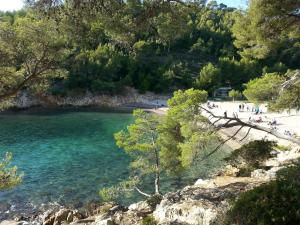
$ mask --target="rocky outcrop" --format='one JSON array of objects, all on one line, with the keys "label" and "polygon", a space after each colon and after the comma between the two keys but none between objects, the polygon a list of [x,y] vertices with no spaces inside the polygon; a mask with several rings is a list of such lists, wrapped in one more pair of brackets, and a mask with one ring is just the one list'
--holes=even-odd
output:
[{"label": "rocky outcrop", "polygon": [[290,147],[293,149],[286,151],[278,151],[274,154],[275,156],[267,160],[264,164],[267,168],[270,168],[268,170],[260,169],[255,170],[251,173],[251,177],[260,179],[271,180],[276,178],[276,175],[277,171],[278,171],[284,167],[293,163],[300,159],[300,148],[297,146],[293,147]]},{"label": "rocky outcrop", "polygon": [[259,180],[246,178],[220,177],[210,180],[198,180],[193,186],[189,186],[180,191],[174,193],[170,193],[164,196],[163,200],[161,202],[157,207],[153,214],[158,223],[162,225],[180,224],[195,225],[208,225],[213,224],[218,215],[222,214],[229,206],[229,200],[236,198],[240,193],[250,189],[262,183]]},{"label": "rocky outcrop", "polygon": [[127,88],[124,95],[113,95],[115,96],[107,95],[96,95],[90,92],[85,93],[80,95],[71,95],[63,97],[46,94],[36,94],[34,95],[26,91],[21,92],[14,100],[13,105],[16,108],[28,108],[36,106],[50,107],[65,106],[101,106],[112,107],[129,106],[127,107],[136,106],[142,107],[159,106],[165,106],[167,100],[171,96],[163,95],[157,95],[150,92],[143,94],[138,93],[137,91],[131,88]]},{"label": "rocky outcrop", "polygon": [[60,225],[64,223],[65,222],[70,223],[82,219],[83,217],[77,210],[73,210],[62,208],[57,212],[53,214],[49,214],[44,216],[42,219],[42,224],[45,225]]},{"label": "rocky outcrop", "polygon": [[265,166],[270,167],[279,167],[284,166],[290,164],[294,162],[300,158],[300,148],[297,146],[293,146],[295,147],[291,147],[291,150],[285,151],[277,151],[275,157],[269,159],[265,162]]},{"label": "rocky outcrop", "polygon": [[102,210],[99,210],[97,215],[96,215],[79,220],[76,221],[71,223],[73,225],[81,225],[85,224],[92,225],[140,225],[143,218],[152,213],[153,211],[149,205],[145,202],[140,202],[133,204],[126,208],[116,205],[107,210],[107,212],[103,212]]}]

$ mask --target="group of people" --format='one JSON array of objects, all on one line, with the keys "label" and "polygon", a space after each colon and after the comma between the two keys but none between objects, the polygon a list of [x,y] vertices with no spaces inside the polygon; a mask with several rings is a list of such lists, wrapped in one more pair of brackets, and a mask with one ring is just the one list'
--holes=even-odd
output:
[{"label": "group of people", "polygon": [[277,120],[275,118],[271,118],[273,119],[269,122],[268,121],[268,125],[272,126],[276,126],[277,124]]},{"label": "group of people", "polygon": [[254,108],[253,106],[252,111],[255,115],[262,114],[263,113],[262,109],[258,108],[260,107],[256,107]]},{"label": "group of people", "polygon": [[[261,123],[266,122],[266,124],[270,126],[270,129],[275,130],[277,130],[278,122],[276,118],[268,118],[266,114],[263,119],[262,113],[263,115],[263,110],[258,106],[253,106],[242,103],[243,104],[239,104],[238,107],[238,112],[236,112],[232,112],[232,118],[240,118],[239,117],[238,113],[246,111],[251,113],[252,115],[249,117],[248,122],[251,123]],[[207,107],[211,109],[215,108],[219,108],[218,107],[215,103],[207,102]],[[284,134],[285,135],[292,137],[296,136],[296,134],[291,132],[285,129]],[[231,118],[230,116],[228,117],[228,112],[226,109],[223,114],[224,116],[224,118]]]},{"label": "group of people", "polygon": [[257,118],[253,118],[250,116],[248,120],[248,122],[251,122],[249,123],[254,122],[259,123],[263,122],[263,120],[261,116],[260,116]]},{"label": "group of people", "polygon": [[294,131],[294,133],[292,133],[288,130],[285,130],[284,133],[284,135],[286,135],[290,137],[297,137],[297,135]]},{"label": "group of people", "polygon": [[251,107],[248,105],[244,106],[246,105],[243,103],[241,104],[239,104],[239,112],[245,112],[245,108],[246,106],[246,111],[249,112],[251,111],[252,112],[256,115],[261,114],[263,113],[262,108],[261,110],[258,106],[254,107],[253,106]]},{"label": "group of people", "polygon": [[209,109],[218,108],[218,105],[214,103],[211,104],[208,100],[207,105],[207,106]]}]

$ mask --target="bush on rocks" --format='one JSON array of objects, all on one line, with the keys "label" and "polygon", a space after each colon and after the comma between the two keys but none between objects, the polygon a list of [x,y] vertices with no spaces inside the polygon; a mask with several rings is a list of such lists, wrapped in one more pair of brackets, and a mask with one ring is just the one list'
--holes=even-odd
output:
[{"label": "bush on rocks", "polygon": [[142,223],[142,225],[157,225],[157,223],[152,215],[148,215],[148,216],[143,218]]},{"label": "bush on rocks", "polygon": [[264,140],[256,140],[244,145],[240,148],[232,152],[229,157],[226,158],[226,161],[230,163],[231,165],[236,166],[240,168],[239,176],[250,176],[251,172],[252,171],[256,169],[262,168],[262,163],[266,160],[272,156],[271,153],[276,146],[276,142],[272,141]]},{"label": "bush on rocks", "polygon": [[227,214],[223,225],[293,225],[300,224],[300,160],[296,165],[280,170],[277,175],[277,180],[272,181],[242,194],[232,207]]}]

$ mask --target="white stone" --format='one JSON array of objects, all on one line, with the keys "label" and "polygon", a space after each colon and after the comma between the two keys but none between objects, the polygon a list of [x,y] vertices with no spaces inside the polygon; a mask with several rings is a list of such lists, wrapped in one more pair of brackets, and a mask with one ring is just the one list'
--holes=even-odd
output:
[{"label": "white stone", "polygon": [[95,224],[98,225],[114,225],[114,223],[112,219],[110,218],[106,219],[97,221],[99,220],[96,220]]},{"label": "white stone", "polygon": [[200,201],[192,200],[187,201],[179,203],[168,204],[166,200],[162,200],[166,202],[162,202],[156,209],[153,214],[155,219],[159,224],[176,222],[185,224],[194,225],[208,225],[217,217],[217,212],[213,209],[209,207],[202,205]]}]

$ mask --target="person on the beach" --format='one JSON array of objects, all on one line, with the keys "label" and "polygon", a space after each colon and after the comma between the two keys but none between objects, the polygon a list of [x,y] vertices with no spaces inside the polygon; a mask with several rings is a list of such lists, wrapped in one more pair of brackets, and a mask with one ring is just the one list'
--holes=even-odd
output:
[{"label": "person on the beach", "polygon": [[258,117],[260,118],[256,119],[255,123],[256,122],[258,123],[263,122],[262,117]]},{"label": "person on the beach", "polygon": [[271,122],[269,122],[269,125],[273,126],[277,125],[277,122],[275,118],[272,118]]}]

